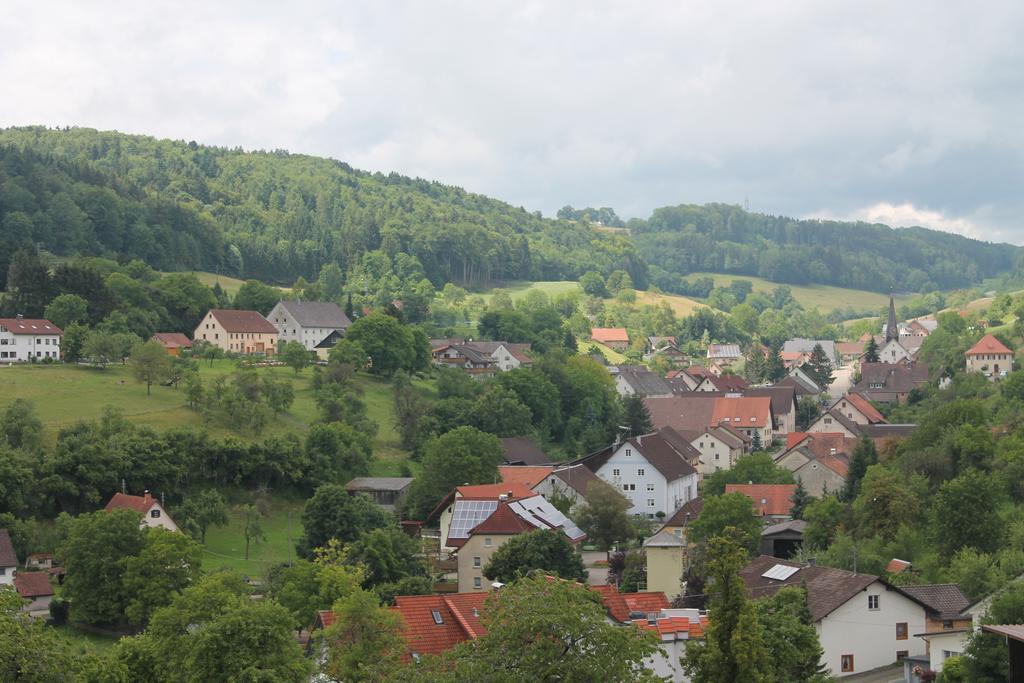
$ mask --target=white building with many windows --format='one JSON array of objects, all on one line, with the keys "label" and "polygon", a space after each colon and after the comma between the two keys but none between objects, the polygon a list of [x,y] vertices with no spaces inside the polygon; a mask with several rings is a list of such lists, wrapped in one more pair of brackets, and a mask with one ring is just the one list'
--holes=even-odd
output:
[{"label": "white building with many windows", "polygon": [[338,305],[332,302],[292,301],[279,301],[266,317],[278,329],[278,338],[280,342],[295,341],[300,342],[308,350],[312,350],[334,332],[343,335],[351,324],[351,320]]},{"label": "white building with many windows", "polygon": [[652,520],[660,512],[669,517],[681,506],[696,497],[699,477],[697,471],[690,462],[695,452],[685,454],[671,444],[669,439],[656,432],[649,434],[633,437],[585,457],[577,462],[586,466],[600,478],[614,487],[633,504],[628,513],[645,515]]},{"label": "white building with many windows", "polygon": [[46,359],[59,360],[61,356],[60,351],[60,344],[63,333],[61,329],[46,319],[29,319],[19,316],[15,318],[0,318],[0,362],[38,362]]}]

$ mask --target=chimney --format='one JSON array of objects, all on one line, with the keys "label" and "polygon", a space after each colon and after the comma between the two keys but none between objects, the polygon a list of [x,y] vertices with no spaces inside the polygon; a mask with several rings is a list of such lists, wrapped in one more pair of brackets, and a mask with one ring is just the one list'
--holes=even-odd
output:
[{"label": "chimney", "polygon": [[144,502],[148,504],[152,501],[152,497],[150,492],[148,489],[144,491]]},{"label": "chimney", "polygon": [[20,321],[23,320],[23,314],[19,313],[17,314],[16,315],[16,319]]},{"label": "chimney", "polygon": [[504,494],[500,494],[498,498],[499,501],[503,502],[508,500],[508,495]]}]

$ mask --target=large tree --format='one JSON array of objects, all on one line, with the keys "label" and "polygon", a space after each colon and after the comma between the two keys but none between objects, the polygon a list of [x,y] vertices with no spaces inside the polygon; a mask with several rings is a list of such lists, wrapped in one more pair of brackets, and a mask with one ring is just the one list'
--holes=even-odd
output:
[{"label": "large tree", "polygon": [[346,330],[346,338],[356,343],[364,350],[371,360],[370,371],[375,374],[392,375],[399,370],[414,371],[422,368],[417,348],[423,340],[412,334],[412,329],[394,318],[383,313],[372,313],[367,316],[358,319]]},{"label": "large tree", "polygon": [[869,467],[878,462],[877,451],[873,440],[864,434],[855,447],[849,463],[845,484],[842,494],[843,499],[848,502],[852,502],[859,494],[861,482]]},{"label": "large tree", "polygon": [[801,587],[790,587],[779,590],[774,596],[756,601],[757,614],[762,628],[764,641],[774,673],[772,680],[796,683],[823,683],[831,679],[820,662],[823,652],[810,612],[806,589]]},{"label": "large tree", "polygon": [[831,385],[834,380],[832,361],[828,357],[820,343],[814,345],[809,359],[801,367],[807,374],[819,387],[826,388]]},{"label": "large tree", "polygon": [[333,624],[322,632],[328,651],[321,670],[332,680],[371,683],[391,680],[391,674],[400,667],[400,659],[405,643],[401,635],[402,625],[401,616],[381,605],[378,597],[373,593],[357,589],[351,594],[335,602],[332,607],[335,618]]},{"label": "large tree", "polygon": [[654,431],[653,425],[650,414],[641,396],[637,394],[629,394],[622,399],[622,409],[624,424],[629,428],[631,436],[647,434]]},{"label": "large tree", "polygon": [[632,504],[610,484],[597,480],[588,484],[585,495],[585,502],[572,513],[580,526],[588,535],[589,540],[597,545],[600,550],[608,550],[617,544],[625,541],[632,535],[633,527],[628,512]]},{"label": "large tree", "polygon": [[[973,548],[987,553],[996,550],[1001,544],[1006,532],[1006,524],[999,514],[999,508],[1005,497],[1003,485],[999,477],[973,470],[969,470],[940,486],[932,502],[932,527],[942,550],[950,555],[965,547]],[[970,513],[962,515],[957,519],[950,519],[949,510],[961,510]]]},{"label": "large tree", "polygon": [[171,358],[161,344],[153,339],[136,345],[131,352],[131,367],[136,379],[146,384],[147,390],[147,397],[151,392],[151,384],[161,382],[170,375],[171,367]]},{"label": "large tree", "polygon": [[504,452],[498,438],[469,426],[459,427],[428,441],[424,446],[422,460],[422,470],[413,483],[405,501],[405,511],[411,518],[422,519],[450,492],[458,485],[492,483],[498,480],[498,466],[503,462]]},{"label": "large tree", "polygon": [[715,496],[706,496],[702,510],[697,519],[690,524],[689,538],[695,542],[708,545],[714,538],[725,534],[727,529],[731,529],[732,537],[751,552],[755,549],[760,540],[761,522],[755,514],[751,499],[741,493],[736,492]]},{"label": "large tree", "polygon": [[351,496],[341,484],[326,484],[319,487],[311,498],[307,501],[302,514],[302,524],[305,532],[297,547],[300,555],[310,557],[316,548],[326,546],[330,539],[336,539],[344,543],[350,543],[356,540],[363,532],[388,526],[394,522],[390,515],[364,495]]},{"label": "large tree", "polygon": [[526,575],[535,570],[566,579],[586,581],[587,573],[580,555],[560,530],[537,529],[531,532],[517,535],[505,542],[492,556],[483,570],[484,576],[489,580],[507,583]]},{"label": "large tree", "polygon": [[150,528],[145,531],[145,542],[138,554],[124,559],[123,587],[129,598],[125,612],[132,624],[144,625],[155,610],[169,604],[175,595],[195,581],[200,572],[202,549],[188,536],[161,528]]}]

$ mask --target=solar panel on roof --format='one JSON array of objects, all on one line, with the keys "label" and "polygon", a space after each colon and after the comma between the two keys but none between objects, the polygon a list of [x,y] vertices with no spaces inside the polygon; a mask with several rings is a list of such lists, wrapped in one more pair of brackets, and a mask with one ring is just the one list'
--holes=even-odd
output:
[{"label": "solar panel on roof", "polygon": [[568,518],[541,496],[535,496],[512,504],[514,511],[535,526],[562,529],[567,536],[573,539],[583,536],[584,532],[578,528],[572,520]]},{"label": "solar panel on roof", "polygon": [[496,509],[498,505],[497,501],[456,500],[451,523],[449,529],[449,538],[468,538],[470,531],[488,518]]},{"label": "solar panel on roof", "polygon": [[764,578],[783,581],[787,579],[797,572],[801,568],[785,565],[777,564],[761,575]]}]

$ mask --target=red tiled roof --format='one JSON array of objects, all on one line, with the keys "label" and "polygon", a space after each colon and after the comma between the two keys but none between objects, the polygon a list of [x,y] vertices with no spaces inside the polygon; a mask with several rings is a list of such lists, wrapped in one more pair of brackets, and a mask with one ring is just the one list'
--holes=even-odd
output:
[{"label": "red tiled roof", "polygon": [[993,354],[1010,354],[1014,353],[995,337],[991,334],[986,334],[970,349],[966,353],[966,355]]},{"label": "red tiled roof", "polygon": [[519,484],[531,489],[531,490],[553,472],[554,466],[499,466],[498,470],[502,478],[502,482],[506,484]]},{"label": "red tiled roof", "polygon": [[593,328],[591,331],[591,339],[602,343],[611,342],[629,342],[629,337],[625,328]]},{"label": "red tiled roof", "polygon": [[48,573],[43,572],[18,572],[14,577],[14,585],[19,594],[24,598],[33,598],[54,595],[54,591],[49,579]]},{"label": "red tiled roof", "polygon": [[725,424],[731,427],[740,428],[763,428],[771,425],[771,399],[767,397],[723,397],[715,400],[712,415],[712,425]]},{"label": "red tiled roof", "polygon": [[483,534],[512,535],[527,532],[536,528],[514,512],[507,503],[501,502],[493,513],[469,532],[471,534]]},{"label": "red tiled roof", "polygon": [[807,432],[791,432],[786,435],[786,450],[790,450],[808,437],[811,434]]},{"label": "red tiled roof", "polygon": [[[484,592],[442,595],[398,596],[392,609],[402,617],[403,625],[402,633],[407,645],[407,659],[414,653],[421,655],[442,653],[461,643],[485,634],[486,630],[478,617],[490,593]],[[438,624],[433,616],[436,610],[442,623]]]},{"label": "red tiled roof", "polygon": [[209,311],[225,330],[232,333],[262,333],[277,334],[277,328],[259,313],[255,311],[224,309],[213,309]]},{"label": "red tiled roof", "polygon": [[691,621],[688,617],[680,616],[658,618],[653,625],[646,619],[636,619],[631,623],[643,630],[656,632],[661,636],[686,633],[689,639],[702,638],[709,623],[707,615],[701,615],[698,621]]},{"label": "red tiled roof", "polygon": [[36,319],[0,318],[0,326],[15,335],[54,334],[60,335],[64,332],[58,327],[49,321],[44,319]]},{"label": "red tiled roof", "polygon": [[726,484],[725,493],[741,493],[751,499],[758,514],[763,515],[788,515],[792,507],[791,498],[796,488],[795,484]]},{"label": "red tiled roof", "polygon": [[464,499],[477,500],[496,500],[502,495],[509,495],[509,500],[528,498],[536,495],[530,488],[520,483],[512,482],[480,485],[462,486],[456,488],[457,496]]},{"label": "red tiled roof", "polygon": [[166,348],[175,348],[179,347],[188,348],[192,347],[192,342],[185,334],[172,332],[171,333],[163,332],[158,332],[153,334],[153,339],[159,342]]},{"label": "red tiled roof", "polygon": [[887,422],[882,414],[870,404],[868,400],[858,393],[850,393],[845,396],[849,403],[854,406],[857,410],[861,412],[868,421],[873,424]]},{"label": "red tiled roof", "polygon": [[157,501],[148,492],[143,496],[138,496],[121,493],[115,493],[103,510],[109,511],[113,509],[130,509],[144,515]]},{"label": "red tiled roof", "polygon": [[663,592],[644,592],[621,594],[615,586],[604,584],[591,587],[595,592],[599,593],[605,606],[612,618],[621,623],[629,623],[631,612],[642,612],[646,614],[650,612],[656,612],[662,609],[668,609],[670,605],[666,596]]},{"label": "red tiled roof", "polygon": [[893,558],[887,565],[885,569],[886,572],[892,574],[898,574],[912,566],[910,562],[896,558]]}]

